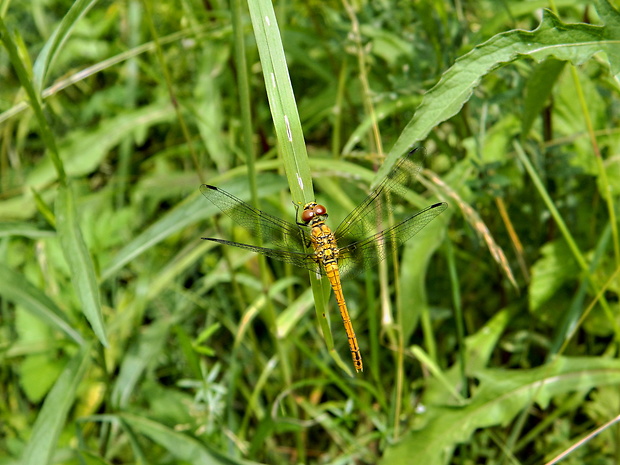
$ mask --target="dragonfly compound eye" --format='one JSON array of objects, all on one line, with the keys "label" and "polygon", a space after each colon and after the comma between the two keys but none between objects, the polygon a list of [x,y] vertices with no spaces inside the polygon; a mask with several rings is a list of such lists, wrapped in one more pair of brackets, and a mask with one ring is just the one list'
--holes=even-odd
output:
[{"label": "dragonfly compound eye", "polygon": [[325,207],[322,205],[316,205],[314,209],[314,214],[317,215],[326,215],[327,212]]},{"label": "dragonfly compound eye", "polygon": [[309,223],[315,215],[315,214],[314,210],[304,210],[301,216],[302,221],[305,223]]}]

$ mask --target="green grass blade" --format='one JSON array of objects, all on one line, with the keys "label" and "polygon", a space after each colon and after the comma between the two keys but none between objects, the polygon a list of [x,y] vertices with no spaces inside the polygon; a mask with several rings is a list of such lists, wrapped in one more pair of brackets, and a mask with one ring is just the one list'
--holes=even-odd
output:
[{"label": "green grass blade", "polygon": [[307,154],[300,120],[290,79],[282,42],[274,9],[271,0],[248,1],[250,12],[261,63],[271,112],[293,200],[297,202],[308,202],[314,200],[311,174],[307,159]]},{"label": "green grass blade", "polygon": [[44,321],[52,327],[64,333],[78,344],[81,345],[85,342],[81,335],[72,325],[60,308],[48,297],[39,289],[26,280],[23,275],[15,272],[11,269],[0,263],[0,294],[17,304],[23,307],[37,317]]},{"label": "green grass blade", "polygon": [[82,307],[81,309],[101,343],[105,346],[108,345],[102,313],[100,300],[99,289],[92,260],[82,235],[79,224],[75,204],[75,198],[69,186],[60,185],[56,202],[56,214],[58,234],[66,260],[71,271],[72,282]]},{"label": "green grass blade", "polygon": [[[251,17],[260,58],[271,112],[293,201],[297,203],[305,203],[315,199],[312,184],[312,179],[300,120],[288,70],[283,46],[274,9],[271,0],[248,1]],[[317,319],[320,324],[331,352],[334,353],[328,325],[324,317],[326,313],[324,292],[320,280],[310,272],[310,278],[314,296]]]},{"label": "green grass blade", "polygon": [[145,417],[127,414],[123,414],[120,418],[134,430],[148,437],[153,441],[165,449],[172,455],[185,463],[200,465],[251,465],[257,463],[245,460],[229,458],[207,444],[201,442],[185,434],[180,433],[157,422],[150,420]]},{"label": "green grass blade", "polygon": [[0,237],[19,236],[27,237],[31,239],[38,239],[56,236],[54,232],[48,229],[43,229],[27,222],[2,222],[0,225]]},{"label": "green grass blade", "polygon": [[47,75],[54,61],[58,54],[62,49],[64,44],[69,37],[71,32],[78,22],[88,11],[93,6],[97,3],[97,0],[76,0],[46,43],[34,64],[33,69],[34,84],[37,94],[41,93]]},{"label": "green grass blade", "polygon": [[69,362],[47,397],[32,429],[32,434],[23,454],[21,464],[26,465],[45,465],[51,463],[52,457],[56,449],[56,444],[61,433],[68,413],[76,398],[76,392],[90,364],[90,344],[84,346]]},{"label": "green grass blade", "polygon": [[0,17],[0,38],[3,42],[8,53],[11,62],[18,77],[20,82],[27,94],[38,123],[41,137],[45,144],[61,182],[65,182],[66,176],[62,162],[60,158],[55,138],[53,132],[48,124],[42,109],[40,95],[35,89],[29,73],[21,59],[14,41],[1,16]]}]

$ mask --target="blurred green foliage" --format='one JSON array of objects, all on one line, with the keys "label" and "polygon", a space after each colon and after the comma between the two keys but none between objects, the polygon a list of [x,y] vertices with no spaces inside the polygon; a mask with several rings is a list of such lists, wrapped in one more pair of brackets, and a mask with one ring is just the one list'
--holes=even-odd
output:
[{"label": "blurred green foliage", "polygon": [[[620,192],[619,72],[620,13],[607,1],[442,2],[438,1],[276,2],[274,6],[286,60],[267,64],[254,34],[262,30],[240,2],[97,1],[4,2],[0,27],[0,373],[0,464],[103,463],[544,463],[619,415],[618,305],[620,254],[615,202]],[[285,148],[271,116],[298,112],[307,153],[294,161],[313,178],[318,199],[329,207],[334,226],[410,145],[424,145],[430,157],[417,190],[396,212],[412,211],[442,199],[451,207],[403,248],[399,261],[344,281],[344,290],[365,361],[365,373],[351,377],[346,339],[332,296],[326,320],[314,313],[317,286],[310,292],[308,273],[199,240],[202,236],[252,242],[198,193],[201,182],[218,185],[292,222],[295,214],[284,173]],[[620,457],[617,426],[611,426],[568,455],[563,463],[617,463]],[[269,101],[263,69],[289,74],[296,100]],[[270,11],[271,2],[259,0],[250,6]]]}]

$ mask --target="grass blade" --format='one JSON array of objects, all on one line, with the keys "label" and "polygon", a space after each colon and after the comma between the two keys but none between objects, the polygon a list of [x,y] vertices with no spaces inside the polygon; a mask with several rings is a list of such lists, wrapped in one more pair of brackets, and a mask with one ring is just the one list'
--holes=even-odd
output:
[{"label": "grass blade", "polygon": [[90,344],[84,346],[69,362],[47,397],[33,427],[31,438],[26,446],[21,463],[25,465],[43,465],[51,463],[52,456],[56,448],[56,443],[62,431],[68,413],[76,398],[76,391],[90,363]]},{"label": "grass blade", "polygon": [[47,74],[52,65],[55,58],[62,49],[64,44],[69,37],[71,32],[78,22],[80,18],[84,16],[92,6],[96,4],[97,0],[76,0],[73,4],[45,45],[41,51],[33,67],[34,84],[37,94],[41,93],[45,80]]},{"label": "grass blade", "polygon": [[26,280],[23,275],[15,272],[11,269],[0,263],[0,294],[17,304],[23,307],[37,317],[44,321],[52,327],[64,333],[78,344],[82,345],[85,342],[81,335],[71,324],[60,308],[39,289]]},{"label": "grass blade", "polygon": [[82,307],[82,311],[88,320],[97,337],[104,346],[108,345],[101,308],[99,290],[92,260],[81,233],[75,206],[75,199],[69,185],[60,185],[56,202],[56,211],[58,234],[66,260],[71,271],[72,282]]}]

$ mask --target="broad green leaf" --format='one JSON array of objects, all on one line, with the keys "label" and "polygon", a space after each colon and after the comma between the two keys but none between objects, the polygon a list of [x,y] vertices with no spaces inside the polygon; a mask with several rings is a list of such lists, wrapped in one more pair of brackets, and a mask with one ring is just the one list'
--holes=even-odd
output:
[{"label": "broad green leaf", "polygon": [[30,438],[22,457],[22,465],[45,465],[51,463],[58,439],[63,428],[69,411],[76,399],[76,392],[91,361],[90,356],[91,345],[87,344],[69,361],[47,397],[34,424]]},{"label": "broad green leaf", "polygon": [[29,400],[34,403],[40,402],[56,380],[63,369],[62,363],[48,354],[27,355],[19,366],[20,380],[20,385],[24,390]]},{"label": "broad green leaf", "polygon": [[84,314],[101,343],[107,347],[107,341],[101,307],[99,289],[92,260],[83,238],[80,228],[75,205],[75,199],[69,185],[60,185],[58,189],[58,196],[56,200],[56,215],[58,234],[65,258],[69,266],[73,285],[82,307],[80,311]]},{"label": "broad green leaf", "polygon": [[[498,341],[504,332],[511,318],[509,311],[501,310],[491,320],[474,334],[469,336],[465,340],[466,353],[465,358],[465,375],[471,375],[481,372],[486,368],[493,353],[496,349]],[[451,404],[460,399],[460,394],[456,397],[453,390],[446,387],[442,377],[449,380],[451,386],[461,386],[463,374],[460,363],[456,363],[439,376],[434,375],[428,380],[424,396],[425,403],[429,405],[438,405]]]},{"label": "broad green leaf", "polygon": [[549,58],[536,66],[533,70],[528,80],[525,91],[525,106],[521,129],[524,136],[528,135],[534,121],[538,117],[544,106],[548,104],[548,99],[554,86],[556,85],[557,79],[567,62],[557,60],[553,58]]},{"label": "broad green leaf", "polygon": [[444,406],[425,405],[426,409],[420,416],[419,420],[426,423],[419,429],[411,432],[395,445],[387,448],[380,464],[401,465],[414,463],[438,465],[448,463],[456,446],[467,441],[476,429],[499,425],[505,425],[512,421],[519,412],[535,403],[545,409],[554,396],[580,391],[584,391],[603,386],[617,386],[620,382],[620,361],[597,357],[585,358],[559,358],[550,364],[530,370],[506,370],[494,369],[484,370],[478,373],[479,387],[467,406]]},{"label": "broad green leaf", "polygon": [[481,328],[476,333],[471,335],[466,338],[465,342],[467,350],[467,372],[470,373],[476,372],[486,367],[499,340],[510,320],[511,316],[509,310],[502,310],[497,313]]}]

